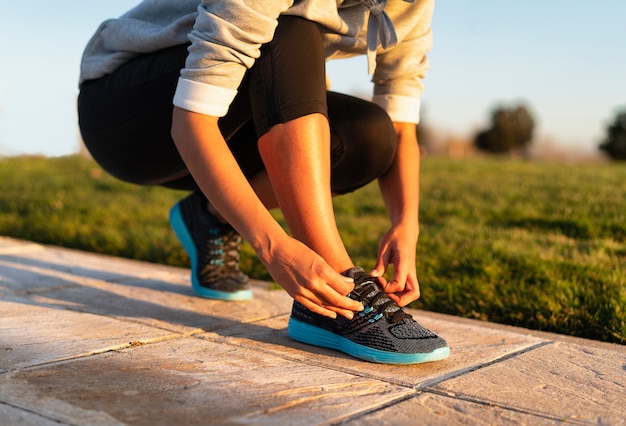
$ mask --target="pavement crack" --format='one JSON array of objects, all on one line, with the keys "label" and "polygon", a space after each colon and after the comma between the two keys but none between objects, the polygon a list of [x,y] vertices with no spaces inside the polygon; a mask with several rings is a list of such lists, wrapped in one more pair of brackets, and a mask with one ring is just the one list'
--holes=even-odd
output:
[{"label": "pavement crack", "polygon": [[442,383],[488,367],[511,359],[543,347],[554,344],[552,341],[544,341],[512,352],[486,362],[473,365],[458,370],[452,371],[448,373],[423,382],[415,389],[419,391],[430,389],[432,387]]},{"label": "pavement crack", "polygon": [[582,425],[588,425],[588,422],[577,420],[576,418],[572,417],[565,418],[561,416],[555,416],[540,412],[507,405],[484,400],[467,396],[462,394],[454,393],[453,394],[447,391],[443,391],[432,389],[422,391],[425,394],[433,394],[442,397],[488,407],[496,407],[503,410],[521,414],[528,415],[551,421],[560,423],[565,421],[569,424]]}]

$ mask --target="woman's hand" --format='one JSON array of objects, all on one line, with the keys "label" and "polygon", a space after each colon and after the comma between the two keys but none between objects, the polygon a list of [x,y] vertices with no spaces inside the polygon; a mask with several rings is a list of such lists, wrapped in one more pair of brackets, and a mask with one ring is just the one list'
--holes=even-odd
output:
[{"label": "woman's hand", "polygon": [[[417,277],[415,257],[416,237],[409,236],[411,232],[408,232],[401,227],[392,227],[383,237],[380,244],[378,258],[374,269],[371,273],[372,276],[378,277],[383,289],[387,295],[399,305],[404,306],[418,299],[420,295],[419,284]],[[389,265],[393,267],[393,277],[389,280],[385,279],[384,275]]]},{"label": "woman's hand", "polygon": [[275,281],[284,288],[291,297],[313,312],[332,318],[341,315],[349,319],[353,318],[354,312],[363,310],[363,304],[347,297],[354,287],[352,279],[343,276],[330,267],[322,258],[298,240],[288,237],[272,245],[272,252],[263,257],[264,263]]},{"label": "woman's hand", "polygon": [[[398,137],[398,145],[395,158],[388,172],[378,180],[392,225],[391,229],[385,234],[380,243],[378,259],[372,275],[379,277],[385,291],[399,306],[404,306],[420,297],[419,286],[416,274],[415,253],[419,230],[418,216],[419,204],[419,182],[420,156],[419,147],[416,135],[416,125],[412,123],[393,123]],[[394,276],[389,282],[383,276],[389,265],[393,266]]]}]

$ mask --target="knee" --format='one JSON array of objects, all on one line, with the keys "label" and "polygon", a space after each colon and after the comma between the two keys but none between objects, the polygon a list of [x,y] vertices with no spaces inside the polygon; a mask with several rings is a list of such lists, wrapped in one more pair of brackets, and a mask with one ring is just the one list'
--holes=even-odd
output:
[{"label": "knee", "polygon": [[388,115],[383,109],[372,103],[373,111],[366,115],[355,121],[355,131],[358,135],[357,141],[361,159],[363,165],[370,169],[376,178],[382,175],[389,169],[395,157],[398,140],[393,124]]},{"label": "knee", "polygon": [[341,141],[337,144],[337,152],[333,153],[336,157],[333,162],[333,190],[338,193],[344,193],[352,191],[380,177],[386,173],[394,160],[396,153],[398,140],[393,124],[388,115],[383,109],[372,103],[363,106],[349,120],[344,120],[339,129],[334,129],[333,137],[337,137]]}]

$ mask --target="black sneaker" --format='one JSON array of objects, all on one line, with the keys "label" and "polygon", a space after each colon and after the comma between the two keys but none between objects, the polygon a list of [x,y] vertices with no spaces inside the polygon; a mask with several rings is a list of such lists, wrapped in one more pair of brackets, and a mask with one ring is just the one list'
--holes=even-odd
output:
[{"label": "black sneaker", "polygon": [[191,278],[193,290],[200,296],[213,299],[228,300],[247,300],[253,298],[248,276],[242,273],[239,268],[240,252],[242,238],[229,224],[223,224],[206,210],[206,200],[202,194],[195,192],[178,203],[170,210],[170,223],[178,238],[189,255],[191,262]]},{"label": "black sneaker", "polygon": [[414,320],[411,315],[407,313],[383,292],[377,280],[368,275],[360,268],[352,268],[343,274],[354,279],[355,287],[348,297],[363,303],[365,310],[356,312],[353,319],[349,320],[342,316],[332,319],[312,312],[299,303],[294,302],[288,328],[289,337],[304,343],[338,350],[360,359],[374,362],[392,364],[413,364],[440,360],[448,357],[450,349],[446,341]]}]

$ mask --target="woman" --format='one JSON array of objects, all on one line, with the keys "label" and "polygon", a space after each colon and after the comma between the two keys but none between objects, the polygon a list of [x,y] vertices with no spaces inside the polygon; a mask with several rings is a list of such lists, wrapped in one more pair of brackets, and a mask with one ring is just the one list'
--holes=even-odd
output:
[{"label": "woman", "polygon": [[[244,300],[252,296],[247,277],[238,269],[240,239],[245,237],[277,283],[295,299],[288,331],[293,338],[315,345],[332,347],[363,359],[394,363],[424,362],[444,358],[450,352],[445,340],[418,324],[401,307],[420,297],[415,265],[418,224],[419,151],[415,133],[423,77],[429,64],[425,55],[431,46],[430,23],[434,2],[355,0],[248,1],[146,0],[120,18],[104,22],[86,47],[81,66],[79,121],[86,146],[103,168],[123,180],[146,185],[155,184],[194,191],[172,208],[170,215],[172,226],[192,260],[192,287],[201,296],[226,300]],[[381,241],[376,267],[369,275],[354,265],[340,238],[334,218],[331,196],[356,189],[377,178],[393,225]],[[374,103],[326,90],[325,60],[366,53],[375,84]],[[269,214],[271,208],[280,208],[293,237],[289,236]],[[382,277],[389,264],[393,266],[394,276],[389,282]]]}]

